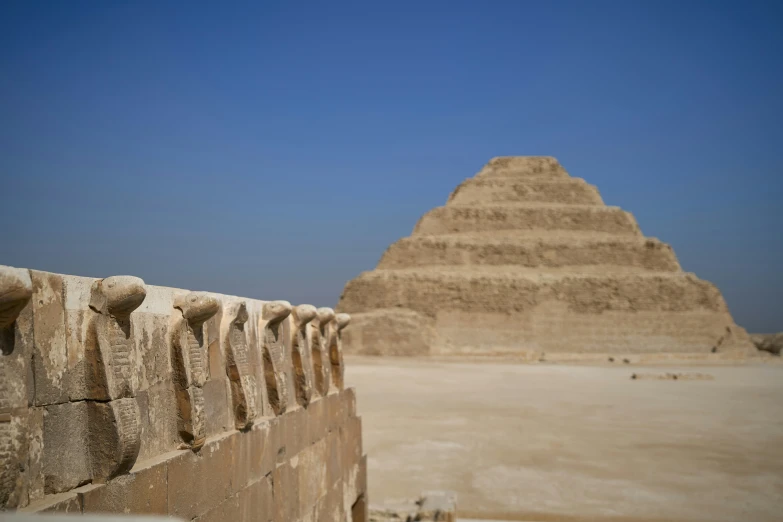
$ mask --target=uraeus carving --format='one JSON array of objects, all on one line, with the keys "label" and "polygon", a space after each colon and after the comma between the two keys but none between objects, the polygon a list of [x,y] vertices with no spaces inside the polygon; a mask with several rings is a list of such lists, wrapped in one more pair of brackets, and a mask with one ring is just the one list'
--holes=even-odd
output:
[{"label": "uraeus carving", "polygon": [[262,320],[267,321],[264,329],[262,346],[265,381],[268,399],[275,415],[279,415],[286,411],[288,401],[287,384],[283,370],[280,364],[288,350],[286,342],[289,336],[286,319],[292,311],[291,304],[286,301],[272,301],[264,304],[262,310]]},{"label": "uraeus carving", "polygon": [[146,296],[145,284],[140,278],[129,276],[113,276],[95,282],[91,290],[90,309],[95,313],[91,320],[90,343],[86,351],[88,362],[87,382],[89,405],[91,471],[94,482],[102,482],[130,470],[135,462],[140,449],[140,411],[135,397],[138,385],[135,367],[136,351],[131,318],[131,313],[141,305]]},{"label": "uraeus carving", "polygon": [[27,466],[27,359],[21,345],[25,341],[22,337],[17,319],[30,300],[32,293],[32,284],[29,271],[0,265],[0,512],[5,508],[14,508],[26,503],[26,497],[23,471]]},{"label": "uraeus carving", "polygon": [[335,315],[333,323],[333,327],[329,342],[329,354],[331,366],[332,380],[332,385],[338,390],[344,389],[344,368],[341,333],[343,329],[347,327],[350,322],[350,315],[345,313],[340,313]]},{"label": "uraeus carving", "polygon": [[322,307],[317,309],[317,324],[313,325],[312,341],[312,351],[313,369],[315,381],[315,387],[321,396],[325,396],[329,393],[329,389],[331,380],[331,366],[328,362],[328,345],[330,334],[330,324],[334,317],[334,310],[327,307]]},{"label": "uraeus carving", "polygon": [[308,323],[316,317],[316,310],[314,306],[305,304],[295,307],[293,311],[294,326],[295,330],[293,338],[292,349],[292,358],[296,395],[296,399],[299,405],[303,407],[307,407],[312,399],[312,387],[310,373],[307,366],[311,351],[309,347],[309,338],[307,334]]},{"label": "uraeus carving", "polygon": [[230,383],[236,429],[245,429],[252,424],[258,413],[256,402],[256,382],[248,362],[248,346],[245,329],[249,317],[245,302],[239,302],[228,306],[227,314],[228,318],[228,325],[224,339],[224,346],[226,346],[226,357],[227,373]]},{"label": "uraeus carving", "polygon": [[178,430],[183,443],[195,451],[203,446],[206,437],[204,411],[203,387],[206,381],[204,322],[213,316],[219,309],[218,301],[213,297],[201,292],[191,292],[175,299],[174,305],[175,311],[171,331],[172,361],[174,385],[179,412],[178,419]]}]

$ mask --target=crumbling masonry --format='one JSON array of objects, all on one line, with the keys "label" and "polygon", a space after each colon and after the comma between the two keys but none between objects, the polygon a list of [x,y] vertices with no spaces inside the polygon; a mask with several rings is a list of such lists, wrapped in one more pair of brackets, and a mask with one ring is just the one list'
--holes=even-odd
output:
[{"label": "crumbling masonry", "polygon": [[365,272],[347,284],[336,309],[353,314],[353,324],[345,339],[346,353],[389,355],[504,355],[531,359],[574,356],[606,358],[611,355],[737,358],[755,351],[746,332],[735,324],[717,287],[683,271],[670,245],[643,235],[631,213],[605,205],[596,187],[572,176],[552,157],[500,157],[492,159],[477,175],[457,186],[445,205],[425,213],[409,236],[388,247],[375,270]]},{"label": "crumbling masonry", "polygon": [[342,335],[351,318],[327,308],[271,302],[147,285],[137,277],[117,276],[99,280],[0,266],[0,510],[164,514],[191,521],[367,521],[366,460],[362,453],[361,419],[356,416],[354,389],[343,389]]}]

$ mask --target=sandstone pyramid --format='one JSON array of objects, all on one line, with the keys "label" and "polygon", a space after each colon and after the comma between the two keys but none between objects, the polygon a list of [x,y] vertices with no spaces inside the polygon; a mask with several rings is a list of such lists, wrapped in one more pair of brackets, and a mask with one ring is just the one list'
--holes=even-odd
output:
[{"label": "sandstone pyramid", "polygon": [[676,354],[680,356],[738,357],[754,351],[746,332],[735,324],[717,287],[682,270],[670,245],[643,235],[631,213],[604,204],[597,188],[571,175],[552,157],[496,157],[475,176],[454,189],[445,206],[433,209],[420,219],[410,237],[403,238],[387,249],[375,270],[363,273],[346,285],[337,308],[352,315],[352,329],[343,341],[346,353],[410,355],[510,355],[532,358],[561,354],[618,355]]}]

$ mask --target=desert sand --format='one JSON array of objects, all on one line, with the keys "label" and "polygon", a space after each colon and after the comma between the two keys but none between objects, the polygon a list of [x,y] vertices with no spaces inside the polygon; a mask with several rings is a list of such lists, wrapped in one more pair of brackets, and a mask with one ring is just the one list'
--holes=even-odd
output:
[{"label": "desert sand", "polygon": [[[443,362],[413,358],[378,358],[353,356],[347,359],[347,385],[356,386],[368,461],[370,503],[414,496],[423,490],[446,489],[459,493],[459,517],[470,518],[541,521],[781,521],[783,513],[783,364],[644,366],[619,362],[604,365],[548,364],[525,365],[508,362]],[[649,377],[669,373],[696,378],[658,379]],[[648,378],[632,380],[633,372]]]}]

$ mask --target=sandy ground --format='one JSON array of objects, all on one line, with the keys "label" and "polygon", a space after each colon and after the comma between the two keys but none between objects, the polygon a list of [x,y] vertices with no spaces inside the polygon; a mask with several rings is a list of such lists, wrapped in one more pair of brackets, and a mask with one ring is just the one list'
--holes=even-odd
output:
[{"label": "sandy ground", "polygon": [[[475,362],[438,362],[410,359],[353,357],[347,360],[347,383],[357,388],[357,407],[363,418],[364,446],[368,454],[370,503],[390,498],[414,497],[422,490],[445,489],[458,491],[460,517],[545,521],[783,521],[783,364],[672,367],[545,365]],[[631,373],[657,374],[676,371],[706,373],[713,380],[630,380]]]}]

